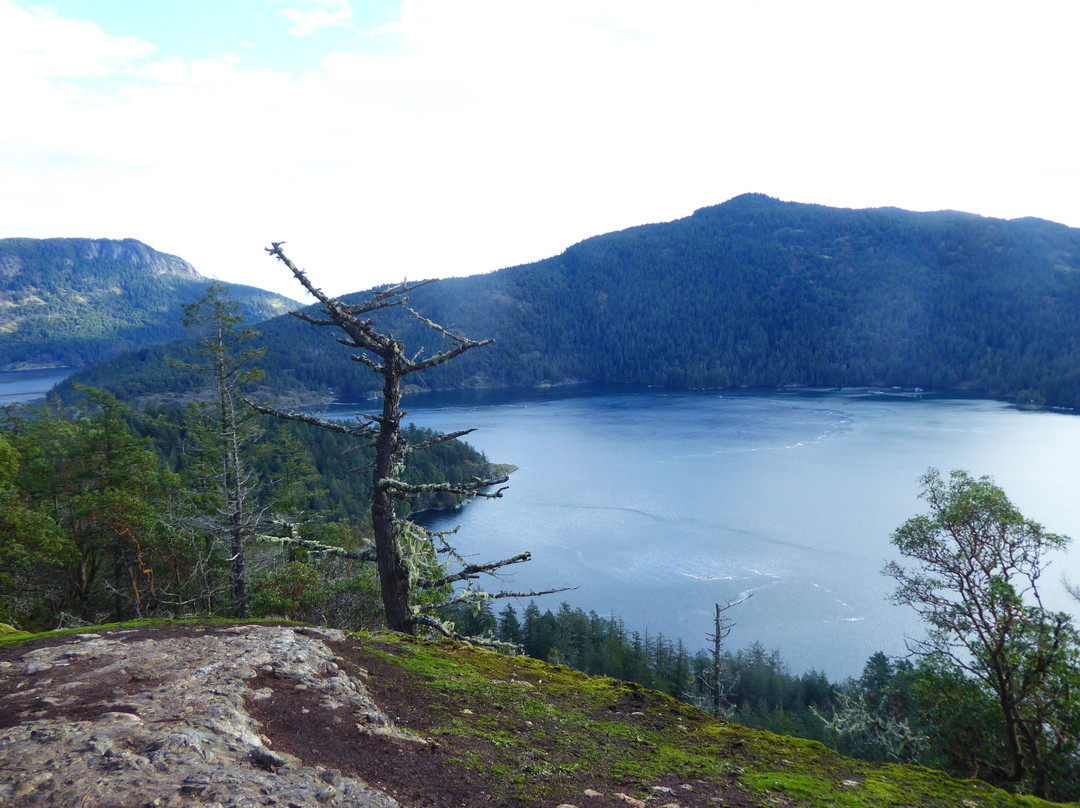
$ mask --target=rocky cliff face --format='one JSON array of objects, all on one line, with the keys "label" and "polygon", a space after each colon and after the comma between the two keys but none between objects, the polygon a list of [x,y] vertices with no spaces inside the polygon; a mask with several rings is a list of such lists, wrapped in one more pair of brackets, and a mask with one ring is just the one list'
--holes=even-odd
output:
[{"label": "rocky cliff face", "polygon": [[202,278],[192,265],[185,260],[176,256],[158,252],[139,241],[133,239],[115,240],[101,239],[103,240],[85,240],[85,259],[90,260],[105,258],[126,263],[134,267],[140,267],[156,275],[173,274],[192,279]]},{"label": "rocky cliff face", "polygon": [[397,802],[356,779],[275,750],[250,713],[252,706],[273,698],[276,691],[298,691],[314,697],[350,732],[410,739],[394,728],[369,695],[362,680],[340,669],[327,643],[342,638],[338,631],[248,625],[219,628],[168,628],[98,631],[66,637],[62,642],[4,654],[0,662],[0,805],[10,806],[345,805],[361,808],[388,808]]}]

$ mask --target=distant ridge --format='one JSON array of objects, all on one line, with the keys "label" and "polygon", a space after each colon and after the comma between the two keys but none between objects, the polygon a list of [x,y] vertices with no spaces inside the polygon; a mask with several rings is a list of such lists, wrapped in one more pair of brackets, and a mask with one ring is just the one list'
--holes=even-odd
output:
[{"label": "distant ridge", "polygon": [[[748,193],[673,222],[645,225],[586,239],[552,258],[479,276],[445,280],[414,292],[410,304],[427,316],[472,337],[494,337],[497,344],[428,373],[422,381],[435,389],[487,386],[528,386],[577,382],[640,383],[686,388],[803,386],[899,386],[957,390],[1037,404],[1080,406],[1080,230],[1038,219],[1001,220],[953,211],[919,213],[890,208],[858,210],[786,202]],[[270,384],[360,397],[373,391],[378,380],[358,367],[327,332],[286,317],[262,326],[269,350],[263,362]],[[119,361],[87,372],[96,383],[153,393],[145,373],[130,363]],[[404,321],[390,325],[411,349],[436,350],[430,335]],[[319,282],[319,267],[310,267],[313,280]]]},{"label": "distant ridge", "polygon": [[[200,296],[210,281],[182,258],[159,252],[137,240],[63,238],[45,239],[11,238],[0,240],[0,369],[9,370],[48,367],[81,367],[128,351],[183,337],[182,306]],[[282,313],[299,304],[287,298],[248,286],[229,286],[244,318],[257,322]]]}]

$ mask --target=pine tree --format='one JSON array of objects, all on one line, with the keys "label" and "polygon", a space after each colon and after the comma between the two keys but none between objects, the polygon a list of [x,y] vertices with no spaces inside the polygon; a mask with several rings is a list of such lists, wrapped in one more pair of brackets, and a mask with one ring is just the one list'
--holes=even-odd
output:
[{"label": "pine tree", "polygon": [[245,616],[247,600],[247,570],[244,552],[249,539],[256,531],[258,520],[252,504],[257,484],[248,467],[246,452],[260,433],[253,412],[238,405],[244,387],[262,378],[265,372],[254,365],[266,351],[250,344],[260,333],[242,324],[243,318],[237,313],[238,305],[229,299],[228,286],[213,281],[202,298],[184,307],[184,325],[198,341],[196,351],[203,361],[190,363],[174,362],[177,366],[202,372],[212,379],[213,392],[209,400],[195,405],[197,450],[201,457],[205,490],[212,505],[208,513],[210,534],[221,533],[226,536],[231,609],[237,616]]}]

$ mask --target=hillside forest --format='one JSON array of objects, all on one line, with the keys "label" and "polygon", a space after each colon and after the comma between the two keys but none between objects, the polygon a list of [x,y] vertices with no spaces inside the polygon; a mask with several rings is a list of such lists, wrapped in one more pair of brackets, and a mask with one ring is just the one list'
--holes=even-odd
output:
[{"label": "hillside forest", "polygon": [[[182,308],[204,294],[210,282],[182,258],[158,252],[137,240],[0,238],[0,366],[0,370],[47,368],[78,368],[137,349],[182,338],[185,332],[181,324]],[[295,309],[295,301],[252,287],[234,286],[230,293],[245,321],[257,322]]]},{"label": "hillside forest", "polygon": [[[446,280],[415,291],[411,302],[428,317],[464,335],[495,339],[495,344],[410,381],[415,389],[526,386],[580,382],[646,384],[685,388],[816,386],[894,386],[969,392],[1031,405],[1078,406],[1080,397],[1080,230],[1036,219],[1001,220],[954,212],[914,213],[895,209],[849,210],[783,202],[759,195],[744,195],[673,222],[642,226],[585,240],[546,260],[476,276]],[[349,372],[350,359],[325,334],[284,316],[265,323],[267,383],[278,393],[304,390],[356,400],[378,392],[373,376]],[[108,389],[122,400],[179,393],[198,386],[198,378],[167,372],[164,348],[148,348],[87,369],[73,381]],[[422,325],[400,312],[387,325],[410,346],[430,343]]]}]

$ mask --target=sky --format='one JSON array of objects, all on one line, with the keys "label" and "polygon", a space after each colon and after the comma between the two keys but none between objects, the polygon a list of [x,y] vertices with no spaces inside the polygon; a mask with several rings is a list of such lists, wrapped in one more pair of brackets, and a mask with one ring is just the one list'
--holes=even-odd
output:
[{"label": "sky", "polygon": [[591,235],[682,217],[745,192],[831,206],[961,210],[1001,218],[1035,216],[1080,227],[1080,106],[1078,102],[1080,3],[913,0],[312,0],[0,0],[0,237],[135,238],[188,260],[203,274],[300,297],[298,285],[263,250],[277,240],[318,286],[335,295],[399,280],[474,274],[546,258]]}]

